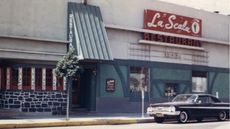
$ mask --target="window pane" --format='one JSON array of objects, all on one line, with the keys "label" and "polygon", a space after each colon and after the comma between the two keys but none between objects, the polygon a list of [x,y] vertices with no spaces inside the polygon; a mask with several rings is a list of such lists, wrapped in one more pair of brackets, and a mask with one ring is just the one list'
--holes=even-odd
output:
[{"label": "window pane", "polygon": [[63,77],[57,77],[57,87],[63,86]]},{"label": "window pane", "polygon": [[0,84],[1,82],[1,87],[2,89],[6,89],[6,68],[1,68],[1,80]]},{"label": "window pane", "polygon": [[23,79],[23,84],[22,82],[23,86],[31,86],[31,68],[23,68],[23,77],[22,75]]},{"label": "window pane", "polygon": [[166,83],[165,88],[165,96],[171,97],[169,96],[175,96],[179,90],[178,89],[178,84],[176,83]]},{"label": "window pane", "polygon": [[206,92],[207,90],[207,78],[205,77],[192,77],[192,92]]},{"label": "window pane", "polygon": [[17,88],[18,84],[18,68],[12,68],[11,71],[11,86],[16,86]]},{"label": "window pane", "polygon": [[147,92],[148,91],[149,79],[149,72],[148,68],[140,67],[130,67],[130,91],[133,92],[137,92],[141,91],[142,87],[143,88],[145,89],[143,90]]},{"label": "window pane", "polygon": [[42,88],[42,68],[36,68],[35,71],[35,89],[37,90],[41,90]]},{"label": "window pane", "polygon": [[52,87],[53,83],[52,85],[52,69],[46,69],[46,86],[51,87]]}]

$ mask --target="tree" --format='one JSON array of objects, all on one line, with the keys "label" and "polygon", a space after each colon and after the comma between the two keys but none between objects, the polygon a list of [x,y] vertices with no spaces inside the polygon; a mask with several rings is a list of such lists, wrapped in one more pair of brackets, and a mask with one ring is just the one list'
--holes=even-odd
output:
[{"label": "tree", "polygon": [[56,68],[55,67],[55,72],[58,77],[72,77],[76,76],[76,74],[79,69],[79,60],[76,55],[76,52],[74,48],[70,48],[70,49],[66,56],[64,56],[64,58],[58,62]]},{"label": "tree", "polygon": [[72,77],[76,76],[77,72],[79,69],[79,60],[76,55],[76,52],[74,48],[70,48],[70,49],[66,56],[64,56],[64,58],[58,62],[56,68],[55,67],[55,72],[58,77],[66,77],[67,79],[67,103],[66,116],[66,120],[70,119],[69,118],[69,114],[70,100],[72,84]]}]

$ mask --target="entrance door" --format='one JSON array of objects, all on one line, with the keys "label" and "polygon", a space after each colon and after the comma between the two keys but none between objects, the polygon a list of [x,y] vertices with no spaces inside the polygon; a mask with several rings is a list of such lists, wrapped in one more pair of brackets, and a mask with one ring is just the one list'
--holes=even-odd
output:
[{"label": "entrance door", "polygon": [[72,86],[72,109],[76,109],[76,108],[80,107],[80,78],[78,75],[77,77],[73,79]]},{"label": "entrance door", "polygon": [[77,76],[72,82],[72,107],[72,111],[82,111],[95,110],[96,96],[95,76],[95,75],[92,70],[93,69],[84,69],[84,71]]}]

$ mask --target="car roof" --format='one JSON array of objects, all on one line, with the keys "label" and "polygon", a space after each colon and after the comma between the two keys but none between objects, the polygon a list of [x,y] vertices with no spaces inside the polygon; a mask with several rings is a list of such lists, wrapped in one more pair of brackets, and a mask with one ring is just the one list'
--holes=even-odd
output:
[{"label": "car roof", "polygon": [[189,94],[177,94],[180,95],[191,95],[204,96],[208,96],[217,97],[211,94],[199,93],[191,93]]}]

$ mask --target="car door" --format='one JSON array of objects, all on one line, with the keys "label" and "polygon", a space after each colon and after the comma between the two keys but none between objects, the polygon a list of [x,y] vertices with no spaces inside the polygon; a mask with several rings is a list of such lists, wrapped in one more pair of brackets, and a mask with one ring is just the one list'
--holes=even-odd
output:
[{"label": "car door", "polygon": [[218,116],[218,112],[219,113],[221,108],[221,104],[219,100],[218,99],[211,96],[209,97],[209,101],[211,104],[209,111],[209,115],[215,117],[213,116]]},{"label": "car door", "polygon": [[204,96],[198,96],[197,101],[196,115],[199,116],[206,117],[210,116],[211,111],[210,110],[211,104],[209,100],[209,96],[202,95]]}]

